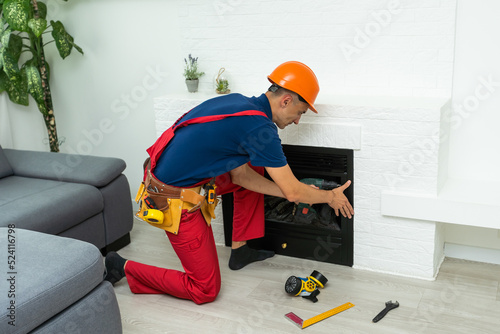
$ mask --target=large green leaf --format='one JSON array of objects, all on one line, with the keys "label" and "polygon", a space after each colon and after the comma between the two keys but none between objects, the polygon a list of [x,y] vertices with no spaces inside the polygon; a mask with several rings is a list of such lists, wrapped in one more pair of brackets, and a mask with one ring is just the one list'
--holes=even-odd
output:
[{"label": "large green leaf", "polygon": [[8,82],[8,78],[5,73],[6,72],[0,71],[0,93],[1,93],[6,90]]},{"label": "large green leaf", "polygon": [[18,63],[15,58],[9,51],[8,49],[5,49],[0,52],[0,57],[2,58],[3,66],[3,70],[7,75],[9,79],[16,80],[20,75],[20,71],[18,65]]},{"label": "large green leaf", "polygon": [[39,18],[46,19],[47,13],[47,7],[45,3],[41,2],[37,2],[39,14]]},{"label": "large green leaf", "polygon": [[74,40],[72,36],[66,32],[63,24],[59,21],[56,22],[51,20],[51,24],[53,28],[52,35],[55,41],[58,50],[60,55],[63,59],[67,57],[71,53],[73,46],[83,55],[83,50],[78,46],[74,42]]},{"label": "large green leaf", "polygon": [[[3,60],[4,56],[3,56],[7,49],[9,44],[11,34],[11,30],[12,29],[8,28],[2,31],[0,29],[0,69],[2,69],[4,64]],[[2,30],[3,28],[3,17],[1,21],[0,19],[0,23],[2,23]]]},{"label": "large green leaf", "polygon": [[7,28],[0,37],[0,63],[3,70],[9,78],[14,78],[19,75],[19,71],[18,62],[20,54],[19,45],[19,37],[11,34],[11,29]]},{"label": "large green leaf", "polygon": [[2,40],[5,33],[6,35],[8,29],[10,35],[10,28],[7,26],[5,30],[4,29],[5,25],[6,27],[6,23],[5,19],[2,14],[1,9],[2,11],[1,4],[0,7],[0,48],[2,45]]},{"label": "large green leaf", "polygon": [[18,104],[28,106],[29,104],[29,97],[27,87],[27,80],[23,70],[21,70],[21,74],[15,79],[9,78],[1,72],[0,75],[0,85],[7,93],[11,101]]},{"label": "large green leaf", "polygon": [[3,50],[8,46],[12,30],[9,28],[8,28],[1,32],[0,33],[0,50]]},{"label": "large green leaf", "polygon": [[3,14],[6,20],[10,27],[14,30],[27,32],[29,31],[28,22],[30,15],[31,8],[30,5],[30,0],[5,0],[3,6]]},{"label": "large green leaf", "polygon": [[36,99],[34,100],[43,99],[43,93],[42,82],[40,74],[37,67],[33,65],[29,65],[25,67],[26,79],[27,77],[28,92]]},{"label": "large green leaf", "polygon": [[10,38],[7,50],[14,58],[16,62],[18,62],[20,58],[22,50],[23,45],[23,41],[21,37],[17,35],[13,34],[10,37]]},{"label": "large green leaf", "polygon": [[[24,66],[26,66],[30,65],[35,66],[39,69],[40,73],[40,76],[42,76],[41,70],[37,60],[34,58],[25,63]],[[47,77],[47,82],[50,82],[50,67],[48,62],[46,60],[45,65],[45,66]]]},{"label": "large green leaf", "polygon": [[47,21],[44,19],[41,18],[37,19],[30,19],[28,23],[28,25],[36,36],[36,37],[40,37],[47,27]]},{"label": "large green leaf", "polygon": [[42,85],[42,80],[39,71],[37,67],[31,64],[25,66],[25,70],[27,81],[27,85],[28,93],[33,97],[37,104],[39,109],[42,113],[46,114],[47,112],[44,101],[44,93]]}]

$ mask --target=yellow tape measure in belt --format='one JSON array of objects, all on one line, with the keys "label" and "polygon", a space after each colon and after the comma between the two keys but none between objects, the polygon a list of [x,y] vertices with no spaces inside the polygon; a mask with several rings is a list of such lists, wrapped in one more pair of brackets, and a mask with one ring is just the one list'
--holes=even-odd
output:
[{"label": "yellow tape measure in belt", "polygon": [[318,322],[348,309],[355,306],[355,305],[349,302],[325,312],[306,320],[302,319],[292,312],[285,314],[285,317],[302,329],[307,327]]}]

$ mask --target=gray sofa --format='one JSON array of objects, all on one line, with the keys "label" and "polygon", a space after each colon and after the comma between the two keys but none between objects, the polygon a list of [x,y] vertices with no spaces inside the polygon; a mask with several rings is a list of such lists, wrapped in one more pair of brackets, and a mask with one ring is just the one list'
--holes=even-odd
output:
[{"label": "gray sofa", "polygon": [[0,228],[13,224],[18,228],[31,230],[60,236],[69,237],[92,243],[104,254],[111,250],[117,250],[130,242],[130,232],[133,225],[132,201],[128,181],[122,173],[126,166],[122,159],[55,153],[4,149],[0,148]]},{"label": "gray sofa", "polygon": [[104,267],[101,254],[98,248],[91,244],[70,238],[61,237],[17,228],[0,227],[0,247],[5,257],[1,264],[2,276],[0,283],[0,333],[22,334],[27,333],[47,334],[58,333],[96,333],[117,334],[122,333],[121,317],[115,293],[111,284],[103,279]]},{"label": "gray sofa", "polygon": [[128,181],[122,173],[126,166],[122,159],[43,152],[4,149],[0,148],[0,246],[5,256],[2,268],[4,278],[0,280],[0,333],[121,333],[122,329],[119,308],[113,288],[109,282],[103,281],[104,269],[102,254],[118,249],[129,243],[133,222],[132,201]]}]

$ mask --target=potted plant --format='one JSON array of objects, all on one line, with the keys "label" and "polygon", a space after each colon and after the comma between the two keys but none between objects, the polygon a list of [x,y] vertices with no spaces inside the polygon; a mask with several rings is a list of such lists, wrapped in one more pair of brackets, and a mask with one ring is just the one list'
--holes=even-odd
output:
[{"label": "potted plant", "polygon": [[[47,13],[47,7],[45,3],[34,0],[5,0],[0,2],[0,93],[6,91],[11,101],[21,105],[29,106],[29,94],[34,99],[43,117],[48,132],[50,151],[59,152],[59,143],[57,132],[51,92],[49,83],[50,73],[50,67],[46,60],[44,47],[54,41],[59,54],[63,59],[70,55],[73,47],[83,55],[82,49],[75,44],[72,36],[68,34],[61,22],[51,20],[49,25],[46,19]],[[50,32],[54,40],[45,43],[41,35]]]},{"label": "potted plant", "polygon": [[225,68],[221,68],[219,71],[217,76],[215,80],[215,89],[218,94],[226,94],[230,93],[229,84],[229,80],[222,74],[225,72]]},{"label": "potted plant", "polygon": [[189,92],[195,92],[198,90],[199,78],[206,73],[198,71],[198,57],[194,58],[190,53],[188,59],[184,58],[185,62],[185,66],[184,75],[186,79],[185,81]]},{"label": "potted plant", "polygon": [[226,94],[230,92],[229,85],[229,83],[227,79],[220,79],[217,81],[217,85],[216,92],[220,94]]}]

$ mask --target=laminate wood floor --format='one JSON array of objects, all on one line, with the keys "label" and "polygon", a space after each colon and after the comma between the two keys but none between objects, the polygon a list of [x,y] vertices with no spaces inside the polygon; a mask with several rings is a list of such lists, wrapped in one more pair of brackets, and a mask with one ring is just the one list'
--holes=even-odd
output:
[{"label": "laminate wood floor", "polygon": [[[265,261],[251,264],[238,271],[232,271],[227,267],[230,251],[229,247],[217,246],[222,276],[222,286],[220,294],[214,302],[198,306],[190,301],[177,299],[167,295],[135,295],[131,293],[125,278],[114,286],[121,312],[124,333],[299,333],[398,333],[500,333],[500,266],[447,258],[442,265],[436,281],[428,281],[376,273],[330,264],[277,255]],[[157,266],[182,270],[180,263],[163,232],[144,223],[136,221],[131,236],[132,242],[118,253],[126,258]],[[321,291],[317,303],[298,297],[289,296],[284,291],[284,283],[290,275],[304,277],[309,275],[313,270],[319,270],[329,281]],[[293,312],[304,320],[348,302],[354,303],[354,307],[301,330],[284,317],[286,313]],[[371,320],[383,309],[388,300],[399,301],[400,307],[391,311],[377,324]]]}]

